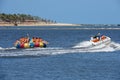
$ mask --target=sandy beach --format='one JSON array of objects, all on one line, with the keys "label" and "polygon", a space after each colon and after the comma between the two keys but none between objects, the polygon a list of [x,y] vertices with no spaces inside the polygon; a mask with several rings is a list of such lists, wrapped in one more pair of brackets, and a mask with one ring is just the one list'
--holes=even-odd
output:
[{"label": "sandy beach", "polygon": [[[20,23],[16,25],[19,26],[80,26],[80,24],[75,24],[63,23]],[[10,23],[0,23],[0,26],[16,26],[14,24]]]}]

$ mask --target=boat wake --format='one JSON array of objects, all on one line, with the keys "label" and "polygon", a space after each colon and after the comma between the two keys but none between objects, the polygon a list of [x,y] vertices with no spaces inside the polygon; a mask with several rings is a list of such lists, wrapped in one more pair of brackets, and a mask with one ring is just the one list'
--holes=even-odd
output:
[{"label": "boat wake", "polygon": [[77,48],[81,49],[82,47],[82,49],[87,51],[88,52],[110,52],[120,50],[120,44],[119,43],[111,42],[107,44],[103,44],[97,45],[96,46],[92,45],[93,44],[89,41],[85,41],[81,42],[74,46],[73,48]]},{"label": "boat wake", "polygon": [[92,52],[111,52],[120,50],[120,44],[118,43],[112,42],[106,45],[103,44],[96,46],[91,45],[90,41],[84,41],[82,42],[81,42],[71,48],[65,48],[55,47],[49,48],[51,47],[45,48],[35,48],[19,49],[14,48],[16,47],[8,48],[4,48],[0,47],[0,57],[26,57],[41,56],[55,55],[60,54],[75,53],[79,53]]}]

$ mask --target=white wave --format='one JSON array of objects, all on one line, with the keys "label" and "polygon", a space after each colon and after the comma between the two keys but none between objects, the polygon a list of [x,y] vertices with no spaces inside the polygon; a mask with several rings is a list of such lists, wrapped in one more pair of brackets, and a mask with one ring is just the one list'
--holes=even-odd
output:
[{"label": "white wave", "polygon": [[24,56],[22,57],[27,56],[27,57],[30,56],[39,56],[54,55],[62,54],[73,53],[77,53],[92,52],[111,52],[115,51],[120,50],[120,44],[118,43],[112,42],[108,45],[107,46],[103,45],[93,47],[88,49],[86,48],[87,49],[81,48],[79,47],[86,47],[90,45],[89,41],[84,41],[80,43],[79,43],[73,47],[71,48],[61,48],[55,47],[41,48],[37,48],[23,49],[16,49],[15,47],[9,48],[0,48],[0,57],[19,57]]},{"label": "white wave", "polygon": [[0,50],[4,48],[0,47]]},{"label": "white wave", "polygon": [[84,41],[77,44],[78,45],[73,46],[73,48],[86,47],[91,46],[89,45],[93,45],[89,42],[91,41]]},{"label": "white wave", "polygon": [[0,47],[0,50],[13,50],[17,48],[14,47],[8,48],[4,48]]},{"label": "white wave", "polygon": [[[120,44],[119,43],[111,42],[111,43],[107,45],[103,44],[96,46],[92,47],[91,45],[93,45],[88,41],[85,41],[81,42],[74,46],[73,48],[82,48],[82,47],[86,49],[82,49],[82,51],[91,52],[109,52],[113,51],[120,50]],[[90,47],[89,48],[89,46],[90,46]]]}]

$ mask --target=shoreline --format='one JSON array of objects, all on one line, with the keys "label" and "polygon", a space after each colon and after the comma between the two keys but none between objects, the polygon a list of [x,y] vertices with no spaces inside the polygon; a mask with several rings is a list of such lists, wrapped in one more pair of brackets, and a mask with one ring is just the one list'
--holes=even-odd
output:
[{"label": "shoreline", "polygon": [[[19,23],[21,24],[17,24],[17,26],[82,26],[79,24],[75,24],[63,23]],[[6,26],[16,26],[14,24],[8,23],[2,23],[1,25],[0,23],[0,27],[3,26],[3,27]]]},{"label": "shoreline", "polygon": [[69,26],[67,27],[72,26],[106,26],[104,27],[109,26],[120,26],[120,24],[77,24],[63,23],[43,23],[45,22],[41,23],[42,22],[35,23],[31,22],[33,23],[24,22],[26,23],[17,23],[17,25],[16,25],[12,23],[0,23],[0,27],[6,27],[19,26],[20,27],[29,26],[27,27],[32,26],[38,27],[45,26],[58,26],[56,27],[65,26]]}]

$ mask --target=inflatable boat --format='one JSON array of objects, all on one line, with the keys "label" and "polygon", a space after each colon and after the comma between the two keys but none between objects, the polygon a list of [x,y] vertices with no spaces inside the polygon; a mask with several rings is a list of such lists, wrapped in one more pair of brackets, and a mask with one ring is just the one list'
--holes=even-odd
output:
[{"label": "inflatable boat", "polygon": [[36,48],[34,47],[45,48],[47,46],[48,42],[38,37],[34,37],[30,39],[31,38],[25,37],[23,37],[18,40],[16,40],[16,42],[14,44],[15,47],[18,48]]}]

